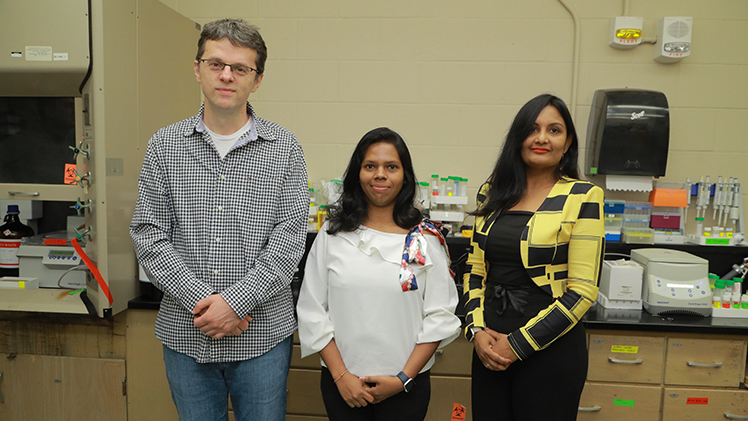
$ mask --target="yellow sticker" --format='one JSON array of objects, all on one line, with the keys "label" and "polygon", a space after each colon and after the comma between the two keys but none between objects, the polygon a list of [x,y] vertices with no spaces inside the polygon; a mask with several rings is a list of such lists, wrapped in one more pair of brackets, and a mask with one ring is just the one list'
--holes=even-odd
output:
[{"label": "yellow sticker", "polygon": [[611,352],[617,353],[621,353],[634,354],[638,353],[638,346],[629,346],[613,345],[611,348]]},{"label": "yellow sticker", "polygon": [[25,282],[23,281],[19,281],[19,289],[25,289]]}]

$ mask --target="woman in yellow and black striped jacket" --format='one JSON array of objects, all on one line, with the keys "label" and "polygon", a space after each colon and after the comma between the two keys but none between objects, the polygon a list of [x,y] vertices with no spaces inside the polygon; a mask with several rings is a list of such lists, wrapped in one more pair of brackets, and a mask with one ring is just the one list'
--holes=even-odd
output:
[{"label": "woman in yellow and black striped jacket", "polygon": [[467,338],[474,343],[472,401],[473,420],[576,420],[576,413],[587,370],[587,353],[584,329],[579,321],[596,299],[604,246],[603,191],[592,183],[578,179],[578,145],[572,119],[564,102],[553,95],[540,95],[523,106],[513,122],[492,175],[480,189],[474,230],[465,278]]}]

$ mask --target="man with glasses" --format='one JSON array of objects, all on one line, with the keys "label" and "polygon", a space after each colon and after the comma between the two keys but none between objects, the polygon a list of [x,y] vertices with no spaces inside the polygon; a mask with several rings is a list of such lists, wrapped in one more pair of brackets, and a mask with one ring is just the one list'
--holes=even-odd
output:
[{"label": "man with glasses", "polygon": [[239,19],[219,19],[203,26],[193,70],[204,95],[204,103],[196,116],[161,129],[150,139],[139,181],[139,194],[130,230],[139,261],[156,287],[164,292],[155,328],[157,337],[162,341],[167,375],[180,420],[227,420],[229,394],[236,420],[285,420],[286,380],[290,361],[295,323],[290,282],[304,249],[308,211],[308,186],[303,152],[293,133],[257,116],[247,100],[262,82],[267,51],[258,29]]}]

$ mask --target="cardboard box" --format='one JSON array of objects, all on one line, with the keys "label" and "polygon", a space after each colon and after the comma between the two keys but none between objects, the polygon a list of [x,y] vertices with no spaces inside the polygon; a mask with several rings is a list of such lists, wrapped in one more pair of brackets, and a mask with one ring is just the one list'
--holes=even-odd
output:
[{"label": "cardboard box", "polygon": [[599,292],[597,299],[597,303],[605,309],[610,310],[642,310],[643,307],[641,299],[637,300],[613,300],[609,299],[603,294]]},{"label": "cardboard box", "polygon": [[608,300],[627,300],[632,301],[641,300],[643,277],[643,267],[636,262],[624,260],[605,260],[603,264],[602,276],[600,282],[600,291]]},{"label": "cardboard box", "polygon": [[38,289],[39,287],[38,278],[20,277],[0,277],[0,289]]}]

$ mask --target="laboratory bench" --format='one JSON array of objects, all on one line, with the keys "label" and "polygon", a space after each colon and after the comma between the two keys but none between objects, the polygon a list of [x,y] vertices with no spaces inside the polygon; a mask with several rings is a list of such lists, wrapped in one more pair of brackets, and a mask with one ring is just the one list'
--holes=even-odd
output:
[{"label": "laboratory bench", "polygon": [[[748,390],[744,390],[746,373],[746,354],[748,347],[748,319],[720,319],[677,315],[660,317],[638,310],[608,310],[595,305],[582,321],[587,331],[590,356],[588,380],[580,406],[579,420],[629,420],[635,417],[645,420],[712,419],[702,411],[726,404],[735,415],[748,416]],[[145,300],[132,300],[132,306],[127,312],[127,363],[129,420],[145,420],[157,413],[161,420],[177,420],[165,376],[160,345],[153,332],[158,303],[144,306]],[[447,420],[455,402],[468,408],[466,420],[471,420],[470,403],[470,374],[472,347],[462,336],[438,352],[432,371],[432,396],[427,420]],[[298,338],[295,334],[294,347],[288,385],[288,420],[309,421],[326,419],[319,389],[320,362],[316,356],[301,359]],[[690,418],[682,414],[699,409],[698,416]],[[709,404],[692,405],[694,398]],[[725,410],[716,408],[720,420]],[[700,367],[718,363],[722,364],[714,367]]]},{"label": "laboratory bench", "polygon": [[[654,316],[643,310],[610,310],[595,304],[582,320],[587,332],[590,356],[588,379],[580,405],[579,420],[686,420],[725,419],[725,414],[748,418],[748,392],[745,388],[748,347],[748,319],[716,318],[681,315]],[[141,296],[129,302],[127,320],[129,408],[130,420],[148,419],[144,415],[156,413],[162,420],[177,419],[165,377],[160,344],[152,332],[161,293],[144,283]],[[467,408],[466,420],[470,421],[470,374],[472,347],[462,336],[438,352],[432,371],[432,394],[427,421],[449,419],[455,403]],[[298,338],[296,334],[288,385],[287,421],[319,421],[327,419],[319,390],[320,362],[316,356],[301,359]],[[682,250],[708,259],[710,272],[723,275],[748,255],[748,248],[687,245],[649,245],[608,243],[606,251],[613,258],[629,254],[632,248],[657,247]],[[447,241],[459,285],[469,247],[469,238],[449,237]],[[303,276],[303,269],[294,275],[293,287],[297,291]],[[314,233],[307,237],[307,251],[313,241]],[[456,312],[465,317],[461,305]]]}]

